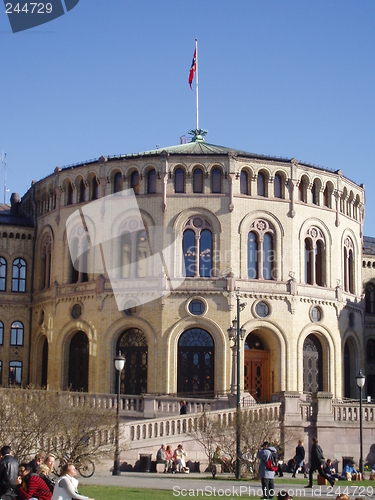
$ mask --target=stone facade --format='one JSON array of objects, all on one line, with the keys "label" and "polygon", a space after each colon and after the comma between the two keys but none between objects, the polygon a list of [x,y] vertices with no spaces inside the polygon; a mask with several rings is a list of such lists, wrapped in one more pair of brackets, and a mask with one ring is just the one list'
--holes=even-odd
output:
[{"label": "stone facade", "polygon": [[[19,383],[60,390],[70,387],[100,393],[113,393],[117,384],[113,361],[120,344],[127,359],[128,371],[133,354],[135,375],[125,371],[123,390],[167,394],[226,395],[233,388],[231,343],[226,333],[237,313],[235,287],[239,288],[246,306],[240,314],[240,325],[246,332],[241,346],[241,366],[247,365],[240,385],[260,401],[268,401],[283,391],[309,392],[324,391],[332,393],[335,398],[359,396],[354,377],[360,368],[367,374],[365,347],[370,339],[375,343],[375,315],[366,314],[365,288],[375,275],[375,256],[363,243],[364,189],[343,176],[341,171],[333,172],[291,160],[259,156],[208,144],[198,136],[190,143],[160,150],[99,160],[62,169],[56,168],[53,174],[33,184],[19,203],[14,202],[13,213],[0,212],[0,256],[7,262],[6,285],[1,290],[0,320],[3,324],[3,344],[0,348],[3,386],[9,382],[9,361],[22,361]],[[110,282],[104,268],[87,274],[73,271],[67,240],[66,222],[71,214],[91,201],[133,186],[145,228],[163,226],[186,242],[193,234],[193,248],[178,247],[173,263],[173,276],[183,276],[183,261],[190,269],[182,285],[157,299],[130,307],[131,292],[124,303],[125,312],[118,309]],[[27,264],[26,292],[12,291],[11,275],[15,259],[23,259]],[[10,347],[10,330],[15,321],[22,323],[24,330],[23,345]],[[191,366],[183,368],[182,335],[188,330],[191,344],[185,353]],[[134,337],[121,344],[123,334],[130,331]],[[126,386],[126,377],[133,377],[135,384]],[[199,345],[198,335],[207,335]]]}]

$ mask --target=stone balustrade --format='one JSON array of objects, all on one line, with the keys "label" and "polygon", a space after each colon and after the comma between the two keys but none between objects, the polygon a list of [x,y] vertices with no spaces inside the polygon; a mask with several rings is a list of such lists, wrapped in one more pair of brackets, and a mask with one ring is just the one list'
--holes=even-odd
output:
[{"label": "stone balustrade", "polygon": [[[122,432],[125,438],[132,442],[132,447],[134,447],[134,442],[170,437],[176,437],[189,434],[193,430],[204,413],[202,412],[179,416],[162,417],[122,424]],[[266,404],[256,405],[242,409],[242,413],[247,415],[248,421],[258,421],[262,419],[273,418],[277,420],[281,420],[281,402]],[[236,418],[236,409],[232,408],[218,410],[213,410],[209,413],[216,418],[224,425],[229,424]]]},{"label": "stone balustrade", "polygon": [[[344,401],[336,401],[338,400],[332,402],[332,409],[335,422],[336,421],[359,422],[360,418],[360,405],[358,401],[352,401],[348,402]],[[362,408],[362,414],[363,422],[375,422],[375,405],[366,403],[363,403]]]}]

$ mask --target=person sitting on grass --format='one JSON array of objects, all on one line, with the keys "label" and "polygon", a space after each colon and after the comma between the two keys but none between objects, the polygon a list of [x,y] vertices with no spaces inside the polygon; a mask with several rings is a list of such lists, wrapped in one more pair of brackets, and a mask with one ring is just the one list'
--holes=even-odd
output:
[{"label": "person sitting on grass", "polygon": [[359,474],[355,467],[355,462],[354,460],[350,460],[345,466],[344,468],[341,476],[340,479],[344,480],[349,479],[347,480],[351,480],[351,477],[354,473],[355,475]]},{"label": "person sitting on grass", "polygon": [[16,481],[18,485],[18,499],[21,500],[35,499],[44,500],[51,500],[52,495],[47,485],[39,475],[32,473],[32,464],[28,463],[22,463],[19,467],[19,475]]},{"label": "person sitting on grass", "polygon": [[80,495],[77,490],[78,482],[75,476],[77,475],[77,471],[73,463],[64,464],[61,468],[61,472],[62,476],[56,483],[53,494],[51,500],[95,500],[88,497]]},{"label": "person sitting on grass", "polygon": [[324,472],[328,475],[327,476],[333,479],[342,479],[342,478],[336,471],[332,464],[332,460],[331,459],[327,459],[325,464],[323,468]]}]

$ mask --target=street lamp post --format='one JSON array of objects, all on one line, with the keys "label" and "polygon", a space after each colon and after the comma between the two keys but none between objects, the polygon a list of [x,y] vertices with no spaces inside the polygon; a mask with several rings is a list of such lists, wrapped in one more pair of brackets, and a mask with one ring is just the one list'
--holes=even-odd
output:
[{"label": "street lamp post", "polygon": [[115,452],[113,472],[113,475],[120,475],[119,456],[119,419],[120,397],[120,390],[121,376],[121,372],[124,367],[125,363],[125,358],[121,354],[119,351],[119,355],[114,358],[115,367],[118,373],[117,394],[116,422]]},{"label": "street lamp post", "polygon": [[236,359],[237,367],[237,372],[236,383],[237,387],[236,394],[237,397],[236,412],[236,478],[240,480],[241,470],[241,409],[240,402],[241,380],[240,350],[240,339],[242,339],[243,341],[246,330],[244,328],[240,328],[240,313],[247,303],[240,304],[241,295],[240,290],[238,287],[236,290],[237,308],[237,318],[232,321],[232,325],[228,330],[229,339],[234,341],[237,353]]},{"label": "street lamp post", "polygon": [[359,387],[360,393],[360,453],[359,470],[362,475],[363,475],[364,471],[363,454],[363,431],[362,410],[362,389],[365,383],[366,379],[361,370],[360,369],[359,373],[356,378],[356,382],[358,387]]}]

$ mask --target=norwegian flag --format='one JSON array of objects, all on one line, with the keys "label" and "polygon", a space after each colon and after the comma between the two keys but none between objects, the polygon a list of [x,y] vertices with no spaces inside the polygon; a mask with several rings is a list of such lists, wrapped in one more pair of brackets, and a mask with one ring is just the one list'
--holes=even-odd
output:
[{"label": "norwegian flag", "polygon": [[193,58],[189,74],[189,78],[188,82],[190,86],[191,90],[193,90],[192,87],[192,83],[196,70],[196,49],[195,49]]}]

